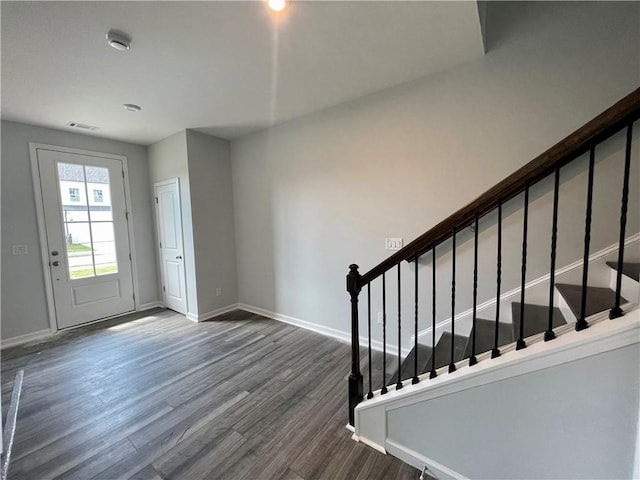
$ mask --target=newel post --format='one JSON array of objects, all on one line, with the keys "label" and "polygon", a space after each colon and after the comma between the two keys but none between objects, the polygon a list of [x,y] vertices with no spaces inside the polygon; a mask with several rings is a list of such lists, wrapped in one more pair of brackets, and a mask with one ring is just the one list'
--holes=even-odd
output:
[{"label": "newel post", "polygon": [[349,379],[349,424],[354,426],[354,409],[363,398],[363,377],[360,371],[359,336],[358,303],[358,296],[361,289],[361,276],[358,271],[358,265],[353,264],[349,266],[349,272],[346,279],[347,291],[349,292],[351,300],[351,332],[352,354],[352,370]]}]

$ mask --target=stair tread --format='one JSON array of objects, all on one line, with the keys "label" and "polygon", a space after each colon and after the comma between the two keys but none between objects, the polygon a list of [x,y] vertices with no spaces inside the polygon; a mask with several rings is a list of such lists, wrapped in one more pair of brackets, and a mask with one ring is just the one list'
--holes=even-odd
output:
[{"label": "stair tread", "polygon": [[[587,286],[587,299],[585,311],[585,317],[608,310],[615,305],[615,292],[608,288]],[[566,284],[556,284],[557,289],[563,297],[574,315],[578,318],[580,317],[582,288],[580,285]],[[628,301],[621,297],[622,304]]]},{"label": "stair tread", "polygon": [[[444,332],[436,345],[435,354],[435,365],[437,369],[450,364],[451,360],[451,346],[452,336],[450,332]],[[454,340],[454,362],[461,361],[464,357],[464,352],[467,341],[467,337],[456,334]]]},{"label": "stair tread", "polygon": [[[640,263],[623,263],[622,268],[622,273],[626,276],[636,281],[640,281]],[[609,261],[605,263],[612,269],[617,270],[618,268],[618,262]]]},{"label": "stair tread", "polygon": [[[436,369],[440,368],[449,364],[451,360],[451,332],[443,332],[436,346]],[[432,347],[418,343],[418,375],[431,371],[433,357],[432,352]],[[401,369],[402,381],[412,378],[414,373],[414,358],[415,346],[403,361]],[[454,363],[466,358],[464,352],[467,341],[467,337],[456,334],[454,342]],[[391,378],[388,384],[392,384],[397,383],[397,370]]]},{"label": "stair tread", "polygon": [[[476,325],[475,353],[476,355],[493,349],[495,344],[495,320],[476,318]],[[510,324],[499,322],[498,343],[499,347],[513,342],[512,326]],[[473,329],[471,330],[465,350],[464,358],[471,357]]]},{"label": "stair tread", "polygon": [[[524,338],[541,333],[547,330],[548,324],[549,306],[530,304],[524,303]],[[517,340],[520,335],[520,310],[521,303],[517,302],[512,302],[512,314],[514,335]],[[565,318],[558,307],[554,307],[552,324],[554,328],[558,327],[567,323]]]},{"label": "stair tread", "polygon": [[[427,366],[430,370],[429,362],[432,356],[432,347],[418,343],[418,376],[426,371],[428,371]],[[401,371],[402,380],[413,378],[415,371],[415,360],[416,348],[414,347],[403,361]],[[392,377],[391,382],[396,384],[397,380],[397,371]]]}]

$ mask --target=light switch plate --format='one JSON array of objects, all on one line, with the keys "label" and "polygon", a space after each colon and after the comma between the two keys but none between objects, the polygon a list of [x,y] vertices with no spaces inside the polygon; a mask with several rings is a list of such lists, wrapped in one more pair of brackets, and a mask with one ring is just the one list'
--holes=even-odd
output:
[{"label": "light switch plate", "polygon": [[403,246],[403,238],[385,238],[385,249],[388,250],[400,250]]}]

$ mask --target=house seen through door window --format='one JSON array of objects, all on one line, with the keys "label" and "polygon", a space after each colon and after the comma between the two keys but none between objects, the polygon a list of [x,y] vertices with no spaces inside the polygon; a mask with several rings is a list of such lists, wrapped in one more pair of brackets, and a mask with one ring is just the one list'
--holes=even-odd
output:
[{"label": "house seen through door window", "polygon": [[58,163],[58,177],[61,195],[65,241],[67,253],[69,279],[76,279],[118,273],[114,235],[114,228],[110,194],[109,173],[108,168],[62,163]]}]

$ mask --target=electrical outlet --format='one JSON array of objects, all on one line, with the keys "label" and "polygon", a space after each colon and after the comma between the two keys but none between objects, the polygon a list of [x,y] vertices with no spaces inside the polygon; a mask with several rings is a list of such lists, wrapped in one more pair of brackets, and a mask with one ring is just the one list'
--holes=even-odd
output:
[{"label": "electrical outlet", "polygon": [[378,316],[377,321],[378,325],[382,325],[384,320],[384,317],[383,312],[378,312]]},{"label": "electrical outlet", "polygon": [[216,288],[216,296],[222,296],[222,288]]},{"label": "electrical outlet", "polygon": [[401,238],[385,238],[385,249],[388,250],[400,250],[403,246],[403,239]]},{"label": "electrical outlet", "polygon": [[26,244],[22,244],[24,245],[12,245],[12,255],[16,256],[17,255],[24,255],[28,253],[28,248]]}]

